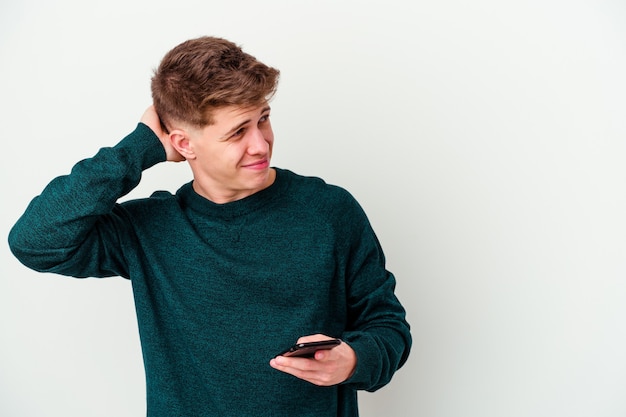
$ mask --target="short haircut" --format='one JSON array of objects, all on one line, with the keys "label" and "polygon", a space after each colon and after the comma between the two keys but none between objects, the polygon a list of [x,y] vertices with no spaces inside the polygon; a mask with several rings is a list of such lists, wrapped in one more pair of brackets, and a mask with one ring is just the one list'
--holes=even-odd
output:
[{"label": "short haircut", "polygon": [[228,106],[251,107],[261,105],[272,98],[276,91],[279,77],[279,71],[262,63],[252,56],[244,52],[239,46],[225,39],[207,36],[186,41],[177,46],[166,54],[152,77],[151,88],[155,109],[166,129],[172,128],[172,123],[180,122],[190,124],[196,127],[203,127],[213,123],[211,111]]}]

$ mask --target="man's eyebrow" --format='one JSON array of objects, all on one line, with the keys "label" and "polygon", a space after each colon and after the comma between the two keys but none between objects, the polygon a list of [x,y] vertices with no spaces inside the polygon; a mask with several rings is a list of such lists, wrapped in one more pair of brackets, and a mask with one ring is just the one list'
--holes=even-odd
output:
[{"label": "man's eyebrow", "polygon": [[[235,132],[247,124],[251,121],[251,119],[247,119],[232,128],[223,135],[222,139],[228,138],[231,134]],[[261,114],[265,113],[272,109],[269,107],[271,106],[267,106],[262,109],[261,108],[260,114]]]}]

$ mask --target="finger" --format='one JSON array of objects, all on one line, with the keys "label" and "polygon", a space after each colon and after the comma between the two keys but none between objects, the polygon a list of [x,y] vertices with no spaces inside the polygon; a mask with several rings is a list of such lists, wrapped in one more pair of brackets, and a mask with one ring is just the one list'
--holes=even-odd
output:
[{"label": "finger", "polygon": [[[328,386],[334,383],[331,375],[327,373],[312,369],[302,369],[284,365],[279,363],[279,358],[275,358],[270,361],[271,367],[300,379],[319,386]],[[304,360],[310,362],[315,362],[311,360]]]},{"label": "finger", "polygon": [[304,343],[318,341],[324,340],[331,339],[331,337],[323,334],[312,334],[314,335],[309,335],[300,337],[297,341],[297,343]]},{"label": "finger", "polygon": [[317,361],[325,361],[329,359],[330,355],[329,351],[327,350],[317,350],[314,355],[314,359]]},{"label": "finger", "polygon": [[305,371],[309,371],[316,370],[320,367],[316,363],[316,361],[309,358],[289,357],[282,356],[278,356],[272,360],[276,365],[282,368],[291,368],[300,370]]}]

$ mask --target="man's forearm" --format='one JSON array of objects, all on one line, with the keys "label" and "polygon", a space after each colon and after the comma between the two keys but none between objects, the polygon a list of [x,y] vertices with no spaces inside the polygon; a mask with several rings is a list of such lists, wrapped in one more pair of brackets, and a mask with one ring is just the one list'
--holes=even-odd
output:
[{"label": "man's forearm", "polygon": [[94,157],[81,161],[74,166],[70,174],[55,178],[39,196],[35,197],[11,231],[9,237],[9,242],[11,249],[17,258],[28,267],[38,270],[49,270],[59,263],[64,262],[74,249],[80,245],[92,231],[99,218],[111,212],[117,200],[130,191],[138,184],[143,170],[165,159],[164,151],[158,140],[147,126],[139,124],[135,130],[114,147],[101,149]]}]

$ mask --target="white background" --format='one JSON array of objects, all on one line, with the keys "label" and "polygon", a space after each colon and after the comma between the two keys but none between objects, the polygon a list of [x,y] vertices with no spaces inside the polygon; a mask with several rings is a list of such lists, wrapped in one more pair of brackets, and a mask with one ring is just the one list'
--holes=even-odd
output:
[{"label": "white background", "polygon": [[[30,272],[11,256],[6,243],[7,232],[29,202],[54,176],[67,173],[75,162],[113,144],[131,131],[150,101],[149,78],[165,52],[186,39],[206,34],[226,37],[283,73],[272,115],[276,138],[274,165],[325,178],[350,190],[364,206],[386,251],[389,267],[398,278],[398,294],[407,309],[415,341],[410,360],[389,385],[375,394],[360,394],[362,416],[495,417],[507,416],[624,417],[626,411],[626,4],[619,0],[533,0],[239,1],[138,1],[4,0],[0,6],[0,132],[2,136],[2,185],[0,311],[0,416],[124,417],[145,415],[143,369],[129,282],[121,279],[78,280]],[[149,170],[131,197],[148,195],[154,189],[174,190],[192,177],[184,164],[162,164]]]}]

